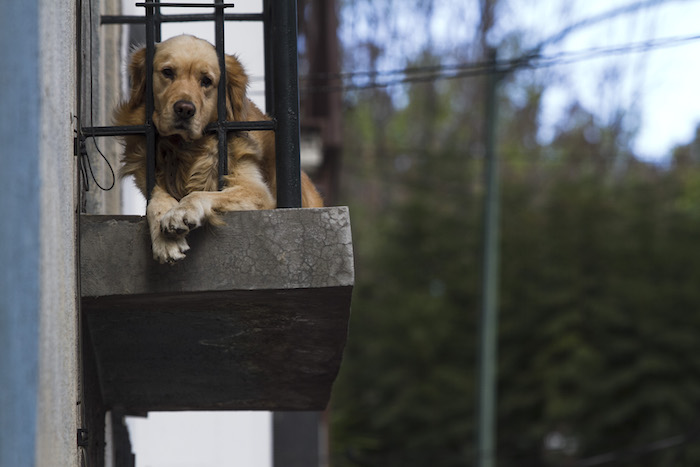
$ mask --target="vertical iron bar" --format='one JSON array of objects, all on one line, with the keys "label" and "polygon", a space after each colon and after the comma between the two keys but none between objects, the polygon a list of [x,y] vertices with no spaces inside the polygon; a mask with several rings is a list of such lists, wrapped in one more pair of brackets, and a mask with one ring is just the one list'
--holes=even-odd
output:
[{"label": "vertical iron bar", "polygon": [[[162,40],[162,27],[161,29],[162,21],[162,15],[161,10],[159,7],[155,9],[155,42],[159,44]],[[160,0],[152,0],[156,3],[160,3]]]},{"label": "vertical iron bar", "polygon": [[485,178],[486,192],[484,201],[483,240],[482,300],[479,359],[478,365],[479,373],[479,397],[477,406],[478,420],[477,467],[494,467],[496,463],[496,390],[497,356],[498,300],[499,265],[499,161],[495,149],[495,136],[497,121],[497,88],[500,77],[496,68],[496,50],[490,50],[491,71],[488,76],[488,85],[485,112]]},{"label": "vertical iron bar", "polygon": [[154,125],[152,119],[154,108],[153,83],[153,62],[155,51],[155,29],[154,6],[146,6],[146,59],[145,70],[146,100],[145,104],[146,108],[145,114],[146,136],[147,168],[146,172],[147,180],[147,197],[149,201],[155,184],[155,167],[156,135]]},{"label": "vertical iron bar", "polygon": [[297,0],[276,0],[270,4],[273,42],[274,78],[275,111],[274,116],[277,121],[276,145],[277,208],[292,208],[301,207],[301,187],[299,105],[298,73],[297,62]]},{"label": "vertical iron bar", "polygon": [[274,68],[272,47],[273,41],[272,35],[271,14],[271,4],[272,0],[263,0],[263,28],[265,79],[265,99],[266,113],[269,115],[274,115],[274,99],[273,84]]},{"label": "vertical iron bar", "polygon": [[[224,7],[215,8],[215,43],[216,51],[218,56],[220,72],[220,79],[218,85],[217,112],[218,112],[218,127],[217,131],[218,141],[218,153],[219,161],[218,165],[219,187],[220,190],[224,188],[225,181],[225,177],[228,173],[227,134],[223,124],[227,119],[226,104],[226,76],[224,40]],[[224,0],[215,0],[215,4],[223,4]]]},{"label": "vertical iron bar", "polygon": [[[83,82],[84,76],[83,69],[82,34],[83,22],[82,18],[83,14],[82,8],[82,0],[78,0],[76,11],[76,38],[77,42],[76,65],[77,87],[76,91],[77,105],[77,125],[79,133],[82,133],[82,128],[83,124],[82,117],[82,107],[83,103],[82,96]],[[82,136],[82,134],[78,134],[79,140]]]}]

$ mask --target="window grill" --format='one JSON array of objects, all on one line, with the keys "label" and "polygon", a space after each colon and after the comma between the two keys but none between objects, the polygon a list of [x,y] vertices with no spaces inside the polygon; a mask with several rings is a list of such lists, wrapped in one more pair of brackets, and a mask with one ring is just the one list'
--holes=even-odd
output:
[{"label": "window grill", "polygon": [[[155,184],[155,156],[157,132],[152,120],[154,107],[153,90],[153,60],[155,53],[155,43],[161,41],[161,24],[169,22],[215,21],[215,44],[221,75],[218,90],[218,120],[208,125],[205,132],[216,133],[218,138],[218,155],[219,189],[223,189],[224,177],[228,172],[227,133],[234,131],[260,131],[271,130],[275,132],[276,154],[277,208],[301,208],[301,174],[299,148],[299,99],[297,53],[297,0],[263,0],[263,13],[230,14],[224,10],[235,5],[218,0],[208,4],[190,3],[162,3],[158,0],[151,0],[135,4],[145,9],[145,16],[105,15],[101,16],[101,24],[144,24],[146,29],[146,121],[144,125],[126,126],[81,126],[79,138],[83,147],[86,138],[112,136],[145,135],[147,147],[147,194],[149,199]],[[264,34],[266,112],[273,120],[249,122],[226,121],[226,113],[224,27],[226,21],[262,21]],[[169,7],[188,8],[214,8],[214,13],[172,14],[163,14],[160,9]]]},{"label": "window grill", "polygon": [[[126,216],[80,215],[79,236],[80,308],[82,351],[86,364],[81,376],[88,383],[81,391],[85,413],[83,426],[99,441],[103,434],[105,411],[117,408],[120,413],[193,410],[325,410],[339,369],[347,337],[354,270],[349,212],[345,207],[315,209],[239,212],[212,237],[204,228],[190,234],[200,253],[189,257],[187,264],[157,267],[147,253],[151,248],[147,220]],[[231,5],[222,3],[191,5],[191,9],[215,7],[212,14],[167,15],[168,7],[182,7],[183,3],[160,3],[156,0],[136,0],[147,16],[102,16],[100,22],[89,20],[90,34],[107,24],[143,24],[147,34],[147,120],[140,126],[95,126],[92,121],[94,106],[91,80],[88,92],[82,93],[83,73],[92,77],[82,65],[83,4],[78,0],[78,107],[76,149],[80,164],[86,155],[86,140],[102,137],[136,135],[149,140],[147,198],[155,185],[157,131],[152,121],[154,93],[153,82],[155,44],[161,41],[161,24],[170,22],[215,21],[215,46],[222,77],[226,80],[223,35],[225,21],[262,21],[264,50],[266,111],[272,121],[240,122],[224,120],[228,112],[222,112],[227,93],[218,91],[218,119],[204,130],[218,136],[220,165],[227,162],[227,135],[232,131],[274,131],[276,145],[277,207],[301,207],[301,175],[299,155],[299,105],[297,73],[297,0],[264,0],[261,14],[229,14]],[[104,443],[91,443],[84,452],[87,460],[105,459]],[[84,125],[80,114],[87,112],[81,104],[89,96],[89,123]],[[88,66],[95,64],[91,34]],[[109,89],[115,83],[106,82],[98,90]],[[90,16],[95,11],[88,0]],[[280,228],[267,229],[271,222]]]}]

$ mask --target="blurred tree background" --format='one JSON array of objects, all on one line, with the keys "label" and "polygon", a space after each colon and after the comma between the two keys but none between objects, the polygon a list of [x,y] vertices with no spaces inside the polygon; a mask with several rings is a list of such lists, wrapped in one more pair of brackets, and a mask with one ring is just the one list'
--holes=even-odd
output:
[{"label": "blurred tree background", "polygon": [[[664,166],[640,161],[630,145],[636,130],[634,109],[611,105],[602,117],[573,101],[549,139],[539,137],[543,95],[554,76],[525,70],[507,75],[499,92],[498,154],[502,161],[501,268],[498,350],[498,466],[700,466],[700,247],[700,137],[676,150]],[[344,82],[344,149],[341,202],[351,207],[357,272],[349,342],[331,405],[331,460],[333,467],[471,466],[475,457],[476,356],[480,294],[484,91],[489,74],[434,76],[440,63],[482,63],[490,36],[499,26],[498,9],[508,7],[507,0],[434,2],[427,0],[346,0],[339,2],[344,70],[405,70],[396,74],[357,73]],[[528,30],[500,36],[499,49],[514,57],[526,50]],[[608,73],[600,86],[615,89],[615,73]]]}]

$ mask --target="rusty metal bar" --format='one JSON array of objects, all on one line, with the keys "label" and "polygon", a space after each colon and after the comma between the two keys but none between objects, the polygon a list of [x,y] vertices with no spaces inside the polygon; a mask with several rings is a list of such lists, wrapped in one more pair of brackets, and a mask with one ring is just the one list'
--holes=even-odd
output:
[{"label": "rusty metal bar", "polygon": [[[215,21],[216,14],[208,13],[202,13],[200,14],[161,14],[159,20],[162,23],[195,22]],[[110,24],[143,24],[145,20],[144,16],[126,15],[103,15],[101,18],[101,24],[107,25]],[[259,13],[241,14],[235,14],[227,13],[223,15],[225,21],[256,22],[262,22],[264,19],[263,14]],[[203,7],[208,5],[199,5]]]},{"label": "rusty metal bar", "polygon": [[272,0],[263,0],[263,39],[264,43],[265,85],[265,99],[266,113],[269,115],[274,115],[274,97],[273,84],[274,68],[272,47],[274,40],[272,35],[271,16],[271,6]]},{"label": "rusty metal bar", "polygon": [[225,176],[228,175],[228,161],[227,132],[222,123],[227,122],[226,101],[227,96],[226,69],[226,62],[224,41],[224,33],[223,0],[215,0],[217,8],[215,15],[215,46],[219,62],[220,76],[218,85],[217,106],[217,117],[218,129],[217,133],[218,141],[218,168],[219,190],[223,189],[225,184]]},{"label": "rusty metal bar", "polygon": [[[129,126],[94,126],[82,127],[82,132],[92,137],[122,136],[131,135],[144,135],[146,132],[146,125],[133,125]],[[262,121],[240,122],[224,122],[221,124],[226,131],[273,131],[277,128],[275,122],[270,120],[264,120]],[[213,123],[206,126],[204,132],[211,133],[218,131],[219,123]]]},{"label": "rusty metal bar", "polygon": [[151,1],[136,3],[136,6],[147,7],[151,6],[162,7],[190,8],[214,8],[218,9],[231,7],[235,6],[232,3],[226,4],[222,1],[216,0],[214,4],[190,3],[159,3],[159,0],[153,0]]},{"label": "rusty metal bar", "polygon": [[145,81],[146,88],[145,103],[146,108],[145,114],[146,149],[147,155],[146,173],[147,187],[147,200],[150,201],[151,195],[155,185],[155,168],[156,138],[156,130],[152,118],[154,110],[153,81],[153,61],[155,53],[155,31],[156,27],[154,13],[154,6],[157,2],[149,2],[145,12],[146,22],[146,48]]},{"label": "rusty metal bar", "polygon": [[274,66],[274,116],[277,122],[276,143],[277,208],[294,208],[301,207],[300,129],[297,51],[297,0],[275,0],[270,6],[273,43],[272,47]]}]

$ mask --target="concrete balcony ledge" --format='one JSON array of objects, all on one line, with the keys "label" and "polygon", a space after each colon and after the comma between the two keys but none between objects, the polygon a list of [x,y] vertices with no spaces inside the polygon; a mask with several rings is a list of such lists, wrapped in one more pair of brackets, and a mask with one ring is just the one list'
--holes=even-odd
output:
[{"label": "concrete balcony ledge", "polygon": [[152,259],[146,218],[130,216],[81,216],[80,244],[82,310],[95,358],[104,405],[122,407],[130,413],[160,410],[323,410],[327,404],[340,364],[346,340],[354,273],[349,213],[345,207],[313,209],[293,209],[226,213],[222,227],[205,227],[191,233],[188,239],[191,248],[184,260],[174,265],[160,265]]}]

